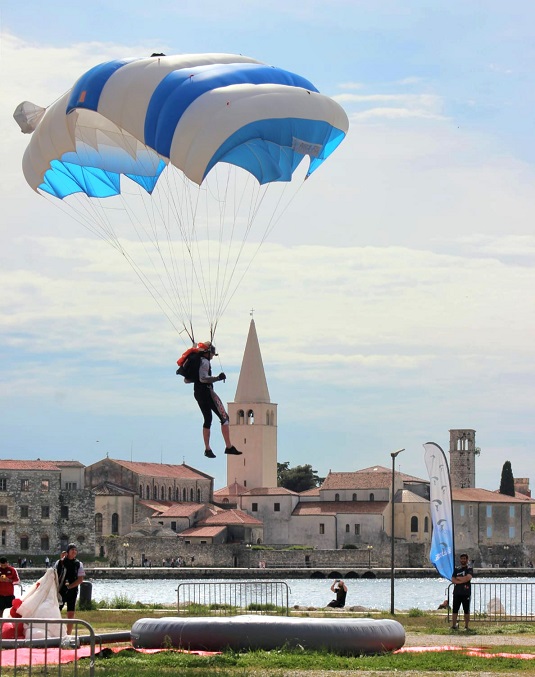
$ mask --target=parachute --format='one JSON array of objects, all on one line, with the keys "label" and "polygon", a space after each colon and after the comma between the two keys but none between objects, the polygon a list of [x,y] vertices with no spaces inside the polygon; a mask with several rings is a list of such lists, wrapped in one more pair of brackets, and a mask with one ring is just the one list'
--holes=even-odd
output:
[{"label": "parachute", "polygon": [[348,116],[334,100],[320,93],[307,78],[238,54],[192,54],[169,56],[156,54],[151,57],[114,60],[97,65],[78,79],[71,89],[45,110],[24,101],[14,113],[22,132],[33,133],[23,159],[23,173],[30,187],[70,212],[73,218],[120,252],[180,334],[186,332],[192,344],[199,317],[206,321],[212,339],[218,322],[261,246],[294,197],[287,188],[296,183],[297,169],[306,155],[310,159],[304,178],[308,178],[339,145],[348,131]]}]

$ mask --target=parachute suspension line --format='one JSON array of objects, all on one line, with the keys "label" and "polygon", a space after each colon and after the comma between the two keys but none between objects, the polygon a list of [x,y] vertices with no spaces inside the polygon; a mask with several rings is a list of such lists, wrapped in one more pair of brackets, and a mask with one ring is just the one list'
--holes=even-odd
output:
[{"label": "parachute suspension line", "polygon": [[[226,302],[220,309],[220,316],[224,313],[232,300],[236,292],[255,259],[262,245],[269,236],[284,214],[302,189],[303,183],[302,181],[296,190],[289,198],[287,202],[278,214],[277,211],[285,194],[287,193],[289,184],[285,185],[283,193],[279,197],[277,201],[277,206],[267,224],[259,243],[242,273],[236,283],[232,292],[230,293]],[[270,184],[266,184],[265,189],[259,203],[257,205],[255,212],[260,208],[262,202],[266,196]],[[251,216],[251,224],[254,220],[255,216]]]}]

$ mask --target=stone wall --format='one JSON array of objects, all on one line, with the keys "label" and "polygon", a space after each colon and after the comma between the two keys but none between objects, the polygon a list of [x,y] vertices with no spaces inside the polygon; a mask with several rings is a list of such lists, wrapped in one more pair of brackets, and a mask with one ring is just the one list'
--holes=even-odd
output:
[{"label": "stone wall", "polygon": [[[3,471],[2,475],[6,480],[6,490],[0,493],[0,506],[6,506],[7,515],[0,518],[0,532],[5,543],[2,543],[2,551],[7,554],[30,558],[48,555],[52,560],[56,559],[60,552],[69,542],[74,541],[78,544],[81,552],[94,552],[94,523],[88,516],[94,516],[94,497],[90,491],[76,490],[67,491],[61,489],[61,472],[49,469],[42,470],[15,470]],[[21,547],[27,543],[27,548]],[[44,546],[48,540],[48,547]]]},{"label": "stone wall", "polygon": [[[103,537],[97,540],[97,547],[102,546],[111,566],[123,566],[126,560],[129,565],[133,556],[135,566],[141,566],[144,557],[152,562],[152,566],[162,566],[162,560],[181,558],[186,566],[205,567],[228,567],[259,568],[261,562],[265,562],[266,568],[275,567],[324,568],[337,567],[351,568],[384,567],[390,566],[391,548],[386,545],[375,548],[370,553],[367,549],[309,550],[289,550],[280,548],[274,549],[260,549],[241,544],[192,544],[186,545],[175,538],[157,539],[150,537],[128,537],[128,548],[124,548],[124,539],[116,537]],[[429,567],[427,556],[428,549],[423,544],[402,543],[396,544],[395,557],[396,567]]]}]

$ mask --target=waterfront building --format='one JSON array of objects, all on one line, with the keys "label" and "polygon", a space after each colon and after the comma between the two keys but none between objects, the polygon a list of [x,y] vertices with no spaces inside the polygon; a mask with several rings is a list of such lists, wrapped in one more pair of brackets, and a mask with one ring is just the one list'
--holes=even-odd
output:
[{"label": "waterfront building", "polygon": [[84,465],[77,461],[5,460],[0,459],[0,540],[2,552],[26,558],[48,556],[53,560],[72,541],[76,541],[81,550],[93,552],[95,545],[94,527],[92,517],[94,513],[94,494],[84,488]]}]

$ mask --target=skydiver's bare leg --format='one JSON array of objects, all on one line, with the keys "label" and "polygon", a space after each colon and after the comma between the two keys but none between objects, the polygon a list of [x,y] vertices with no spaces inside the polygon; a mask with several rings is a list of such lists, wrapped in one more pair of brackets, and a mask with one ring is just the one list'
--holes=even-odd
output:
[{"label": "skydiver's bare leg", "polygon": [[225,444],[227,448],[231,447],[230,434],[230,427],[228,423],[225,423],[221,425],[221,429]]},{"label": "skydiver's bare leg", "polygon": [[208,450],[210,449],[210,429],[208,428],[203,428],[203,438],[205,446],[205,449]]}]

